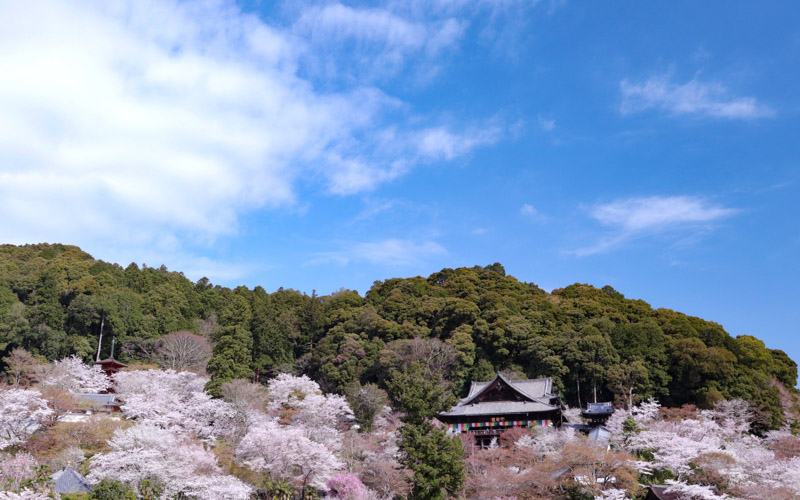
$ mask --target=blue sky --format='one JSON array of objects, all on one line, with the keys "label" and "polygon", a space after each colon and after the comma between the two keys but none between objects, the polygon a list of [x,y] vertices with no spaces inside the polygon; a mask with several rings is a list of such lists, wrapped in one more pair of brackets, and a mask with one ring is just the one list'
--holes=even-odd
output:
[{"label": "blue sky", "polygon": [[628,296],[719,322],[733,335],[752,334],[800,359],[795,313],[799,297],[800,199],[798,195],[800,10],[791,2],[624,2],[415,0],[378,3],[150,0],[106,2],[12,0],[0,4],[0,240],[11,243],[56,242],[76,244],[103,260],[161,265],[221,284],[292,288],[326,294],[343,287],[365,292],[374,280],[428,274],[442,268],[502,262],[510,274],[550,290],[576,282],[612,286]]}]

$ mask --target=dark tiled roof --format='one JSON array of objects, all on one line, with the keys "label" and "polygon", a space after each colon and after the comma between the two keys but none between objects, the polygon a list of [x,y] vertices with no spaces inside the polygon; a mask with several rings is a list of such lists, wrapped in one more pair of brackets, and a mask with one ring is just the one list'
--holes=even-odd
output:
[{"label": "dark tiled roof", "polygon": [[91,486],[84,477],[78,474],[72,467],[68,466],[52,475],[52,477],[54,484],[54,491],[57,493],[70,493],[91,492]]},{"label": "dark tiled roof", "polygon": [[540,402],[520,401],[503,401],[499,402],[485,402],[473,404],[460,404],[455,407],[449,412],[443,412],[439,415],[446,416],[472,416],[502,414],[513,414],[533,412],[545,412],[557,409],[557,407]]},{"label": "dark tiled roof", "polygon": [[[517,380],[512,380],[505,378],[502,374],[497,374],[496,378],[499,378],[514,389],[531,399],[542,398],[550,395],[552,388],[552,378]],[[494,380],[486,382],[472,382],[469,393],[465,401],[469,401],[490,385]]]},{"label": "dark tiled roof", "polygon": [[608,442],[611,435],[611,431],[604,426],[600,425],[593,428],[588,432],[588,436],[591,440],[599,442]]},{"label": "dark tiled roof", "polygon": [[[464,416],[473,416],[507,414],[517,414],[535,412],[557,411],[558,407],[550,404],[552,385],[552,378],[521,380],[510,380],[498,373],[494,380],[487,382],[472,382],[468,396],[460,401],[451,411],[439,413],[443,416],[447,417]],[[480,394],[498,379],[510,387],[528,401],[499,401],[473,402],[479,398]]]}]

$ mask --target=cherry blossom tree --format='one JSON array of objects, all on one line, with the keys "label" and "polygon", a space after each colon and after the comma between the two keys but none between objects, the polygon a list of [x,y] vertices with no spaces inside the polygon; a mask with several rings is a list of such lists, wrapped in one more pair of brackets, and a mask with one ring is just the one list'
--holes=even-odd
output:
[{"label": "cherry blossom tree", "polygon": [[595,500],[630,500],[626,490],[614,489],[603,490],[595,496]]},{"label": "cherry blossom tree", "polygon": [[281,374],[270,382],[268,389],[269,393],[268,407],[274,411],[281,413],[284,417],[288,417],[292,426],[301,428],[308,438],[314,441],[325,445],[332,449],[339,449],[341,445],[341,432],[337,429],[344,419],[353,419],[353,413],[346,400],[343,396],[333,394],[323,395],[318,385],[306,376],[297,377],[287,374]]},{"label": "cherry blossom tree", "polygon": [[8,390],[0,390],[0,450],[16,444],[25,442],[30,434],[41,426],[44,421],[53,413],[39,392],[35,390],[19,389],[12,389]]},{"label": "cherry blossom tree", "polygon": [[5,491],[7,492],[0,491],[0,500],[49,500],[52,498],[43,492],[36,492],[28,489],[24,489],[18,492]]},{"label": "cherry blossom tree", "polygon": [[269,394],[269,407],[272,411],[287,407],[294,407],[307,396],[322,393],[318,384],[305,375],[297,377],[290,374],[282,373],[270,381],[268,388]]},{"label": "cherry blossom tree", "polygon": [[720,494],[709,486],[695,485],[685,483],[680,481],[670,480],[666,480],[667,487],[664,493],[675,494],[682,500],[722,500],[730,498],[728,495]]},{"label": "cherry blossom tree", "polygon": [[0,486],[12,490],[19,489],[23,482],[34,477],[38,463],[32,456],[26,453],[18,453],[15,455],[6,455],[0,456]]},{"label": "cherry blossom tree", "polygon": [[236,455],[240,463],[258,472],[266,473],[271,480],[280,480],[289,482],[303,489],[309,486],[324,488],[327,480],[345,466],[325,445],[308,438],[303,430],[292,426],[283,426],[271,420],[265,420],[252,428],[244,437],[236,448]]},{"label": "cherry blossom tree", "polygon": [[125,416],[138,421],[193,434],[204,440],[210,441],[234,431],[233,421],[235,413],[231,405],[222,400],[214,399],[204,391],[204,387],[208,379],[191,372],[176,372],[172,370],[145,370],[117,373],[114,378],[117,396],[124,403],[121,408]]},{"label": "cherry blossom tree", "polygon": [[369,500],[370,493],[368,489],[355,474],[344,473],[335,475],[327,481],[326,485],[328,492],[327,498],[346,500]]},{"label": "cherry blossom tree", "polygon": [[44,387],[52,387],[74,392],[97,393],[107,390],[111,383],[109,377],[96,365],[89,366],[76,356],[74,355],[54,362],[47,368],[44,376],[43,383]]},{"label": "cherry blossom tree", "polygon": [[677,478],[683,478],[692,471],[690,463],[693,459],[705,453],[722,451],[723,443],[719,427],[715,422],[704,420],[664,421],[653,421],[649,427],[630,437],[626,446],[633,451],[651,451],[653,456],[652,466],[658,469],[669,469]]},{"label": "cherry blossom tree", "polygon": [[[535,428],[533,434],[533,448],[538,453],[545,456],[560,452],[566,444],[577,438],[574,428],[568,427],[560,428]],[[529,442],[527,440],[519,444],[524,447],[529,446]]]},{"label": "cherry blossom tree", "polygon": [[88,480],[94,483],[106,477],[121,481],[138,490],[139,485],[144,479],[155,480],[163,485],[162,499],[178,496],[208,500],[248,499],[252,488],[233,476],[225,475],[219,466],[213,453],[204,448],[202,444],[151,423],[143,423],[122,431],[117,431],[109,442],[112,451],[92,457]]}]

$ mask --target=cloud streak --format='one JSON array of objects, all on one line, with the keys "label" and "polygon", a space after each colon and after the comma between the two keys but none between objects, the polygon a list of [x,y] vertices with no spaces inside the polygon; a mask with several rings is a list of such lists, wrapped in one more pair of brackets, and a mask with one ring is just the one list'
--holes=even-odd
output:
[{"label": "cloud streak", "polygon": [[619,84],[622,97],[620,112],[624,115],[633,114],[653,109],[660,110],[676,116],[690,116],[726,119],[755,119],[773,116],[775,111],[752,97],[734,97],[723,85],[713,82],[703,82],[693,79],[684,84],[677,84],[663,77],[653,77],[643,82],[635,83],[626,79]]},{"label": "cloud streak", "polygon": [[591,217],[604,226],[610,229],[610,233],[591,246],[569,252],[577,256],[586,256],[605,252],[618,248],[635,239],[666,233],[674,233],[680,236],[690,233],[711,228],[715,222],[736,214],[737,210],[712,204],[700,198],[688,196],[651,196],[653,197],[630,198],[597,205],[591,208],[589,213]]},{"label": "cloud streak", "polygon": [[354,262],[366,262],[391,266],[406,267],[418,266],[433,258],[444,256],[448,254],[447,250],[441,245],[434,241],[417,241],[406,239],[395,239],[391,238],[372,242],[356,242],[345,245],[344,249],[337,251],[319,253],[309,264],[321,264],[335,262],[344,265]]}]

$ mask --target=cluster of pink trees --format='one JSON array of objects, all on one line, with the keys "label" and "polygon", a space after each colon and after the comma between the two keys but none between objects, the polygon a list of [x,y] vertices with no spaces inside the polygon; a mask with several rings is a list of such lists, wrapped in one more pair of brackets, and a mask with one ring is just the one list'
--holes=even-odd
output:
[{"label": "cluster of pink trees", "polygon": [[632,452],[652,459],[639,462],[640,470],[649,475],[666,470],[675,478],[668,483],[672,491],[679,491],[688,498],[708,499],[724,497],[717,492],[726,492],[734,497],[749,498],[800,498],[800,438],[785,432],[773,432],[762,438],[749,433],[753,413],[746,401],[721,401],[711,410],[684,409],[678,418],[671,418],[666,412],[641,414],[636,416],[637,429],[627,435],[622,446]]},{"label": "cluster of pink trees", "polygon": [[240,480],[224,472],[217,462],[216,456],[199,442],[152,423],[144,422],[123,431],[117,431],[110,442],[111,451],[94,457],[90,463],[91,472],[87,479],[92,483],[106,477],[116,479],[137,488],[146,480],[161,485],[163,498],[170,498],[180,495],[190,498],[201,498],[213,500],[247,499],[252,488]]},{"label": "cluster of pink trees", "polygon": [[[181,493],[190,496],[202,490],[205,498],[247,498],[252,488],[238,479],[226,474],[219,466],[214,452],[217,445],[223,443],[234,450],[233,461],[259,475],[263,481],[281,481],[295,485],[301,491],[309,487],[326,490],[328,482],[344,471],[343,450],[343,435],[353,414],[343,396],[323,394],[318,385],[307,377],[281,375],[271,381],[266,390],[240,380],[222,387],[223,399],[213,399],[204,390],[207,379],[194,373],[165,370],[119,372],[115,377],[117,395],[123,403],[122,413],[135,423],[134,427],[116,433],[110,443],[113,451],[95,456],[91,462],[91,480],[114,477],[136,488],[141,481],[148,479],[171,485],[165,495]],[[264,395],[263,405],[257,401]]]}]

